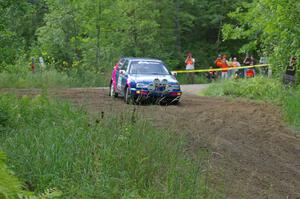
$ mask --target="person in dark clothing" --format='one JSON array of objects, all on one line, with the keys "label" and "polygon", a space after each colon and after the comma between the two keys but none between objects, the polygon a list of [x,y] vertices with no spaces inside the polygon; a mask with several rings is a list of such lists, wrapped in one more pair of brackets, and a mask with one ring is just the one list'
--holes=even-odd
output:
[{"label": "person in dark clothing", "polygon": [[208,79],[209,82],[212,82],[216,80],[217,78],[217,72],[215,71],[214,70],[212,66],[210,66],[210,68],[209,72],[205,74]]},{"label": "person in dark clothing", "polygon": [[[243,63],[246,66],[254,66],[256,63],[256,61],[252,55],[250,56],[247,54],[245,59]],[[255,68],[245,68],[244,71],[244,77],[254,77],[256,73]]]},{"label": "person in dark clothing", "polygon": [[35,73],[35,59],[33,58],[32,57],[31,68],[32,73]]},{"label": "person in dark clothing", "polygon": [[290,63],[286,69],[285,73],[283,77],[283,83],[286,85],[292,86],[296,85],[296,74],[297,66],[296,57],[294,56],[292,57],[291,58]]}]

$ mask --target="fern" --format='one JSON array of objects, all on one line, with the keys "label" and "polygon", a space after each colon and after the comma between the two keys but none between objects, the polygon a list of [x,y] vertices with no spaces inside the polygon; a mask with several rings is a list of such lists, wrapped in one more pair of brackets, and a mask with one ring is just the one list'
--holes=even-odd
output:
[{"label": "fern", "polygon": [[61,192],[53,188],[54,189],[49,189],[45,190],[45,192],[36,196],[31,192],[23,190],[21,182],[14,176],[13,172],[8,169],[5,163],[6,159],[6,157],[4,153],[0,151],[0,199],[51,199],[56,198],[61,196],[62,194]]}]

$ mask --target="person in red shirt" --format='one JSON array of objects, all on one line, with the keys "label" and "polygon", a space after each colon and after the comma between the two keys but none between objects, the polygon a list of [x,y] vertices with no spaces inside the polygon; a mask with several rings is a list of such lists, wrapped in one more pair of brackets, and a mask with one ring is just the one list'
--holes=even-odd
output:
[{"label": "person in red shirt", "polygon": [[[244,63],[245,66],[252,66],[256,64],[256,61],[252,55],[250,57],[247,53],[246,56],[246,57],[243,63]],[[244,71],[244,75],[246,78],[250,78],[255,76],[255,69],[253,68],[245,68]]]},{"label": "person in red shirt", "polygon": [[255,75],[254,71],[252,70],[254,69],[248,69],[246,72],[246,77],[249,78],[256,76]]},{"label": "person in red shirt", "polygon": [[31,69],[32,73],[35,73],[35,60],[36,59],[32,58]]}]

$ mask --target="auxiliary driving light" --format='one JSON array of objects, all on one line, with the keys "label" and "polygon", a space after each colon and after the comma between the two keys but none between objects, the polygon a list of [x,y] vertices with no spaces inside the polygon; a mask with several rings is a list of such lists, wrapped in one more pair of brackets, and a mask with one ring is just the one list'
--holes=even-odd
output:
[{"label": "auxiliary driving light", "polygon": [[137,89],[136,94],[141,94],[141,92],[142,91],[138,90]]},{"label": "auxiliary driving light", "polygon": [[165,87],[168,83],[167,79],[163,79],[161,82],[162,86],[164,86]]},{"label": "auxiliary driving light", "polygon": [[160,83],[160,80],[156,78],[157,79],[154,79],[153,83],[155,87],[159,87]]}]

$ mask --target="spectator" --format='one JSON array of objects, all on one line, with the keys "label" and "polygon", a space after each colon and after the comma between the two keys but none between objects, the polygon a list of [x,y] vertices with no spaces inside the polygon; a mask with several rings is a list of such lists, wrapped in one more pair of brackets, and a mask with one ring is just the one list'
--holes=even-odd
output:
[{"label": "spectator", "polygon": [[229,68],[228,73],[228,78],[231,78],[232,74],[233,76],[233,71],[231,70],[232,66],[232,61],[233,63],[231,56],[227,62],[228,68]]},{"label": "spectator", "polygon": [[297,68],[296,57],[294,56],[292,57],[291,58],[290,63],[286,69],[286,71],[283,78],[283,82],[285,85],[289,85],[292,86],[296,85],[296,66]]},{"label": "spectator", "polygon": [[44,61],[45,60],[41,57],[39,57],[39,62],[41,73],[43,73],[45,71],[46,67]]},{"label": "spectator", "polygon": [[[186,66],[186,70],[194,70],[195,68],[195,60],[192,56],[192,53],[190,52],[188,52],[187,57],[185,61]],[[195,73],[191,72],[189,73],[188,74],[188,82],[193,84],[194,82],[194,74]]]},{"label": "spectator", "polygon": [[[220,53],[215,61],[215,65],[217,69],[218,68],[221,69],[222,67],[222,55],[221,57]],[[220,77],[222,72],[220,71],[218,72],[217,73],[217,77]]]},{"label": "spectator", "polygon": [[[250,57],[247,53],[246,56],[246,57],[243,63],[244,63],[245,66],[254,66],[256,63],[256,61],[252,55]],[[253,68],[245,68],[244,71],[244,77],[254,77],[255,75],[255,69]]]},{"label": "spectator", "polygon": [[252,66],[256,65],[256,59],[252,56],[254,55],[251,55],[250,60],[250,65]]},{"label": "spectator", "polygon": [[[259,70],[261,75],[267,76],[268,74],[268,66],[262,66],[264,67],[260,67]],[[259,62],[259,64],[264,64],[262,65],[268,64],[268,58],[266,57],[260,57]]]},{"label": "spectator", "polygon": [[227,79],[228,77],[228,63],[226,55],[223,55],[222,59],[222,63],[221,68],[222,66],[222,71],[221,78],[223,79]]},{"label": "spectator", "polygon": [[32,73],[35,73],[35,60],[32,56],[31,69]]},{"label": "spectator", "polygon": [[[239,67],[242,65],[237,61],[237,57],[234,57],[233,59],[232,66],[234,68]],[[232,72],[234,76],[234,78],[239,78],[240,76],[239,70],[241,69],[233,69]]]},{"label": "spectator", "polygon": [[209,81],[210,82],[215,81],[217,77],[217,72],[213,70],[213,68],[214,67],[210,66],[210,70],[209,71],[206,75]]}]

